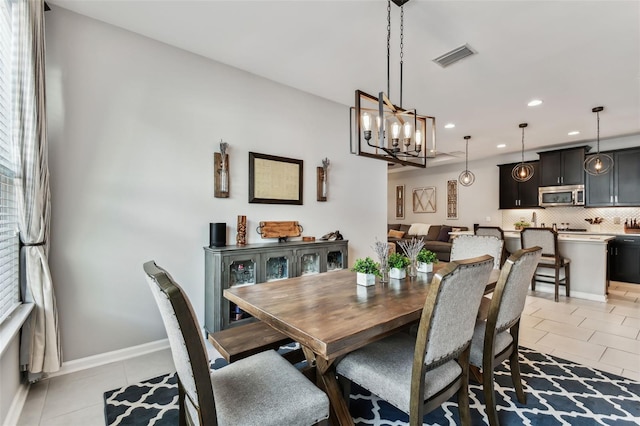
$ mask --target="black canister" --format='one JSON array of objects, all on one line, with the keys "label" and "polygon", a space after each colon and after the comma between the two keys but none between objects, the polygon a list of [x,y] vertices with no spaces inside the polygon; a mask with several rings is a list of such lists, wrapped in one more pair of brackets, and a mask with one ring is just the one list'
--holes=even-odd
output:
[{"label": "black canister", "polygon": [[226,246],[226,223],[210,223],[210,247],[222,247]]}]

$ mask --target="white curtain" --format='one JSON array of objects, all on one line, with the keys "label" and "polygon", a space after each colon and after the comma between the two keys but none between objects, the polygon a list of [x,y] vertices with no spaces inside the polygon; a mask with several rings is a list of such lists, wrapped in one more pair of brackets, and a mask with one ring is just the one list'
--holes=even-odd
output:
[{"label": "white curtain", "polygon": [[50,199],[45,100],[45,52],[44,29],[44,0],[19,0],[12,6],[12,17],[14,38],[12,80],[13,124],[12,128],[17,171],[16,180],[21,250],[21,261],[20,265],[23,301],[35,303],[35,307],[29,319],[22,328],[20,361],[23,369],[27,371],[30,381],[38,380],[43,374],[59,371],[62,360],[57,310],[51,276],[48,263],[50,212]]}]

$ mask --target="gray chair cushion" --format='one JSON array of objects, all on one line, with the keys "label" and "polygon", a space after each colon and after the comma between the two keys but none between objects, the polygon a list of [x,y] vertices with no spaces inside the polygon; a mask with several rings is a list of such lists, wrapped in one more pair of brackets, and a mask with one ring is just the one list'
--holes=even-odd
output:
[{"label": "gray chair cushion", "polygon": [[494,269],[500,269],[500,264],[504,242],[504,241],[492,236],[461,235],[453,240],[450,259],[453,261],[463,259],[471,258],[488,254],[494,258]]},{"label": "gray chair cushion", "polygon": [[[470,364],[474,365],[482,368],[484,338],[485,340],[486,321],[477,321],[472,340],[470,358]],[[498,333],[496,336],[494,346],[494,355],[499,353],[509,346],[513,340],[511,335],[508,330]]]},{"label": "gray chair cushion", "polygon": [[320,390],[287,361],[274,351],[270,350],[243,359],[211,372],[211,378],[218,417],[219,426],[258,425],[262,426],[303,425],[310,425],[329,417],[329,402],[325,393]]},{"label": "gray chair cushion", "polygon": [[[412,367],[414,357],[415,339],[405,333],[399,333],[370,344],[345,356],[337,366],[337,373],[367,389],[381,398],[408,414],[409,412]],[[455,360],[450,361],[427,372],[425,376],[425,388],[424,399],[429,398],[452,383],[462,372],[461,368]]]}]

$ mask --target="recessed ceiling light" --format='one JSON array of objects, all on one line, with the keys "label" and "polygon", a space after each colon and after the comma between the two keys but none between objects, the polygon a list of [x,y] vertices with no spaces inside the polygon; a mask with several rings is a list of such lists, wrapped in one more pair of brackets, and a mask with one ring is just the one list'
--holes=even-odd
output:
[{"label": "recessed ceiling light", "polygon": [[505,148],[506,146],[506,144],[501,144],[497,145],[497,148]]},{"label": "recessed ceiling light", "polygon": [[570,136],[572,136],[580,134],[580,132],[578,131],[571,131],[567,134]]},{"label": "recessed ceiling light", "polygon": [[542,100],[536,99],[532,100],[528,103],[528,106],[537,106],[541,104],[542,104]]},{"label": "recessed ceiling light", "polygon": [[450,129],[455,128],[455,124],[453,123],[449,123],[444,126],[446,129]]}]

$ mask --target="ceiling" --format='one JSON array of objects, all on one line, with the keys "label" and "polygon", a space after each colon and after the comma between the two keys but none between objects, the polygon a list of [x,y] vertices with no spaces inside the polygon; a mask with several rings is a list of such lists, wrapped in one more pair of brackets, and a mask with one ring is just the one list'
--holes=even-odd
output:
[{"label": "ceiling", "polygon": [[[430,1],[412,0],[404,6],[404,83],[403,106],[437,118],[438,152],[463,154],[465,147],[463,136],[470,135],[469,158],[476,159],[521,150],[520,122],[530,123],[525,134],[526,148],[536,150],[595,140],[596,118],[591,108],[602,105],[606,108],[600,115],[601,139],[640,133],[640,1]],[[310,1],[214,1],[46,0],[52,7],[62,7],[345,105],[352,105],[356,88],[372,94],[386,90],[386,1]],[[392,3],[391,80],[390,99],[399,104],[399,8]],[[433,59],[466,43],[478,53],[445,68],[434,63]],[[526,106],[531,99],[542,99],[542,105],[535,107]],[[455,123],[455,129],[444,129],[446,123]],[[574,129],[581,134],[568,136]]]}]

